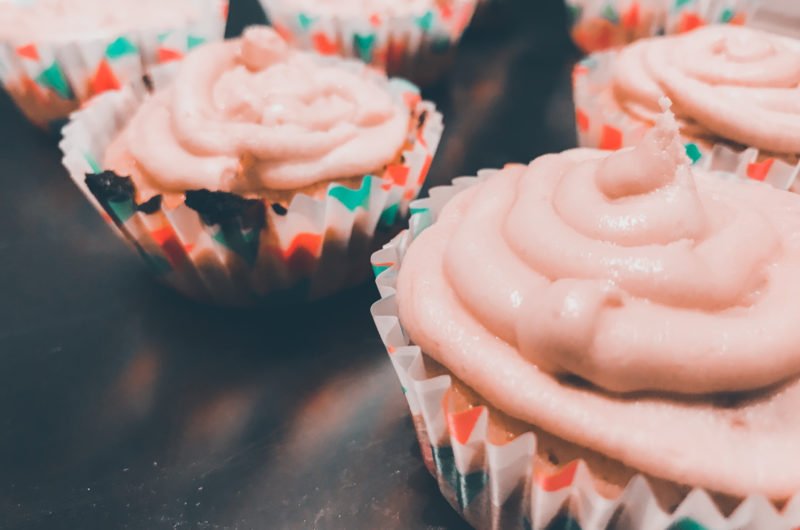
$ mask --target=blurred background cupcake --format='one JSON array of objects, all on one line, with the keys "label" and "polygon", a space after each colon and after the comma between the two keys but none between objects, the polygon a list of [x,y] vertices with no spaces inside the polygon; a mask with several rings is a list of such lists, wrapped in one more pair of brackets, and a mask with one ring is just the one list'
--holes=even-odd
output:
[{"label": "blurred background cupcake", "polygon": [[0,3],[0,78],[5,89],[30,121],[40,127],[57,129],[70,112],[92,97],[105,91],[119,88],[130,81],[137,80],[152,66],[179,58],[190,49],[201,43],[223,38],[228,11],[227,0],[50,0],[11,0]]},{"label": "blurred background cupcake", "polygon": [[291,296],[317,298],[362,281],[369,276],[369,253],[403,216],[421,188],[442,133],[442,119],[431,103],[423,102],[416,87],[405,81],[391,79],[357,61],[323,57],[292,49],[272,30],[265,26],[248,28],[241,39],[204,45],[188,55],[181,63],[154,71],[152,95],[142,84],[97,97],[64,128],[63,161],[77,185],[137,250],[160,279],[192,297],[224,305],[240,305],[291,290]]},{"label": "blurred background cupcake", "polygon": [[634,149],[612,152],[582,149],[542,156],[527,166],[513,165],[430,190],[432,198],[416,201],[409,229],[372,257],[382,298],[371,311],[411,410],[423,458],[452,507],[477,529],[687,529],[796,528],[800,518],[800,462],[794,456],[800,431],[800,419],[791,413],[800,397],[800,315],[784,311],[800,292],[795,276],[800,253],[800,197],[760,184],[691,167],[673,115],[663,112]]},{"label": "blurred background cupcake", "polygon": [[421,84],[429,84],[438,80],[447,70],[463,33],[472,19],[478,0],[415,0],[407,2],[398,2],[394,0],[261,0],[270,22],[292,45],[303,49],[314,50],[323,55],[337,55],[357,58],[367,63],[385,70],[390,74],[407,78]]},{"label": "blurred background cupcake", "polygon": [[592,52],[626,44],[638,39],[665,34],[682,33],[708,24],[725,23],[742,25],[749,19],[760,0],[567,0],[572,22],[571,34],[576,44],[585,52]]},{"label": "blurred background cupcake", "polygon": [[700,29],[684,35],[646,39],[619,50],[592,54],[577,65],[574,72],[574,93],[579,144],[583,146],[611,149],[634,145],[653,124],[659,110],[659,99],[665,95],[672,99],[688,154],[696,164],[734,172],[745,171],[750,178],[765,181],[784,189],[794,188],[800,165],[800,41],[752,28],[717,25]]}]

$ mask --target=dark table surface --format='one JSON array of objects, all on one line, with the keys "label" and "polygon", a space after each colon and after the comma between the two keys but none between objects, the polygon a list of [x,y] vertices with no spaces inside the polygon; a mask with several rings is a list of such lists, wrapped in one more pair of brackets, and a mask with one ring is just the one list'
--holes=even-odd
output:
[{"label": "dark table surface", "polygon": [[[368,313],[377,291],[370,284],[307,307],[272,310],[229,311],[199,306],[154,283],[129,248],[114,236],[62,170],[57,143],[26,124],[4,95],[0,95],[0,486],[0,528],[20,529],[301,528],[340,529],[458,529],[466,527],[442,498],[420,460],[407,406]],[[521,0],[506,11],[502,27],[470,30],[449,80],[425,94],[443,109],[448,129],[429,180],[435,184],[512,161],[521,162],[575,145],[569,73],[576,54],[567,38],[562,0]],[[233,0],[229,33],[236,35],[243,25],[264,20],[254,0]]]}]

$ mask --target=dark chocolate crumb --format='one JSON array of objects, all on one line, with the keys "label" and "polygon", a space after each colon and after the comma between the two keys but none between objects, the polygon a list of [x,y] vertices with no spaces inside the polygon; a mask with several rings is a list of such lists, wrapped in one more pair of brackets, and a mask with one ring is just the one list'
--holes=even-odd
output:
[{"label": "dark chocolate crumb", "polygon": [[275,214],[282,216],[287,215],[288,211],[286,207],[279,203],[272,203],[271,207]]},{"label": "dark chocolate crumb", "polygon": [[154,90],[154,83],[152,79],[149,75],[145,74],[142,78],[143,83],[145,86],[148,92],[152,93]]},{"label": "dark chocolate crumb", "polygon": [[190,208],[197,211],[206,225],[219,225],[223,227],[233,224],[240,224],[242,228],[259,230],[265,226],[265,207],[263,202],[255,199],[246,199],[240,196],[226,192],[213,192],[206,190],[195,190],[186,192],[185,204]]},{"label": "dark chocolate crumb", "polygon": [[152,214],[157,212],[160,210],[162,202],[162,195],[156,195],[147,201],[137,206],[137,210],[143,213],[148,214]]},{"label": "dark chocolate crumb", "polygon": [[552,465],[559,465],[559,460],[556,455],[552,452],[551,451],[547,451],[547,457],[549,461]]},{"label": "dark chocolate crumb", "polygon": [[112,171],[105,171],[101,173],[86,174],[86,184],[90,191],[101,201],[122,202],[126,200],[132,200],[135,192],[133,184],[130,177],[123,177],[118,175]]}]

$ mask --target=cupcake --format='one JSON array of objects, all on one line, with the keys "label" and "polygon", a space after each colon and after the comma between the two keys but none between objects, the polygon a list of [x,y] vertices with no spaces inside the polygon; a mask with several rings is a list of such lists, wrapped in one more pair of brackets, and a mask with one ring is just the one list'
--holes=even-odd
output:
[{"label": "cupcake", "polygon": [[138,79],[152,66],[180,58],[185,52],[201,43],[222,38],[224,33],[228,8],[227,0],[84,0],[18,0],[0,2],[0,78],[4,88],[30,121],[40,127],[57,129],[70,113],[91,97]]},{"label": "cupcake", "polygon": [[689,156],[698,164],[708,164],[714,151],[718,160],[727,156],[729,169],[748,165],[750,176],[787,189],[792,186],[797,175],[800,152],[800,41],[749,28],[726,26],[716,26],[701,29],[685,35],[642,40],[620,50],[591,55],[577,66],[574,73],[574,92],[579,143],[583,146],[612,149],[635,144],[652,125],[659,111],[658,100],[666,94],[674,103],[674,109]]},{"label": "cupcake", "polygon": [[748,21],[758,0],[567,0],[567,6],[571,16],[572,24],[571,34],[576,44],[586,53],[627,44],[639,39],[659,35],[681,33],[703,26],[716,23],[740,25]]},{"label": "cupcake", "polygon": [[99,97],[73,116],[61,143],[65,164],[73,179],[125,239],[129,241],[163,281],[194,298],[225,305],[241,305],[284,294],[314,298],[334,292],[369,277],[369,253],[374,242],[387,235],[421,188],[442,133],[442,120],[432,104],[421,100],[417,88],[407,82],[388,78],[356,61],[326,58],[292,49],[268,27],[251,27],[241,39],[203,45],[177,64],[155,72],[152,91],[137,85]]},{"label": "cupcake", "polygon": [[338,55],[356,58],[387,71],[390,75],[401,75],[423,84],[438,80],[449,65],[455,49],[475,10],[477,0],[415,0],[399,2],[394,0],[260,0],[273,27],[295,46],[305,49],[312,49],[323,55]]},{"label": "cupcake", "polygon": [[373,308],[373,316],[408,399],[425,459],[450,503],[476,528],[791,529],[800,523],[800,463],[795,454],[800,438],[800,420],[795,413],[800,395],[800,316],[790,310],[800,292],[800,197],[733,174],[712,173],[690,166],[672,114],[664,113],[636,147],[615,152],[581,149],[541,157],[527,166],[510,166],[432,190],[430,199],[416,202],[409,229],[373,257],[382,298]]}]

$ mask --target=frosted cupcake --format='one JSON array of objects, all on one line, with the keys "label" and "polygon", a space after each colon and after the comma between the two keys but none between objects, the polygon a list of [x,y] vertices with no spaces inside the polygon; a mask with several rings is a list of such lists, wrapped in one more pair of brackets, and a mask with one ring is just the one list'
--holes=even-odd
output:
[{"label": "frosted cupcake", "polygon": [[454,51],[476,8],[476,0],[260,0],[272,24],[291,44],[304,49],[312,49],[323,55],[339,55],[356,58],[387,71],[392,75],[401,75],[421,83],[433,82],[446,70]]},{"label": "frosted cupcake", "polygon": [[227,18],[227,0],[95,0],[7,0],[0,3],[0,78],[6,90],[29,120],[38,126],[46,128],[63,120],[84,101],[104,91],[119,88],[128,82],[140,79],[151,66],[180,58],[186,51],[203,42],[222,38]]},{"label": "frosted cupcake", "polygon": [[728,24],[741,25],[750,19],[753,11],[758,4],[756,0],[566,0],[572,23],[571,34],[575,42],[583,51],[592,52],[627,44],[639,39],[658,35],[682,33],[710,24]]},{"label": "frosted cupcake", "polygon": [[800,153],[800,41],[748,28],[717,26],[701,29],[686,35],[643,40],[618,51],[592,55],[577,66],[574,74],[576,112],[579,141],[582,146],[614,149],[636,143],[653,123],[658,112],[658,100],[665,95],[671,98],[689,156],[697,163],[708,167],[722,163],[722,169],[733,170],[740,166],[748,166],[751,177],[785,188],[792,187],[798,170],[797,164]]},{"label": "frosted cupcake", "polygon": [[374,240],[389,231],[423,183],[442,130],[441,118],[432,104],[422,101],[416,88],[405,81],[391,80],[355,61],[331,60],[291,49],[269,27],[249,28],[241,39],[201,46],[170,72],[158,72],[153,93],[134,87],[96,99],[65,128],[62,148],[70,175],[164,281],[193,297],[223,304],[244,304],[291,288],[310,298],[328,294],[359,281],[368,274],[368,255]]},{"label": "frosted cupcake", "polygon": [[800,314],[790,310],[800,292],[800,197],[732,175],[725,177],[691,167],[671,114],[664,114],[635,148],[612,152],[582,149],[541,157],[527,166],[512,166],[432,190],[430,199],[415,203],[410,229],[373,257],[383,300],[373,307],[373,315],[408,398],[425,457],[447,499],[477,528],[752,528],[791,529],[800,524],[800,460],[794,457],[800,438],[800,419],[795,412],[800,395]]}]

